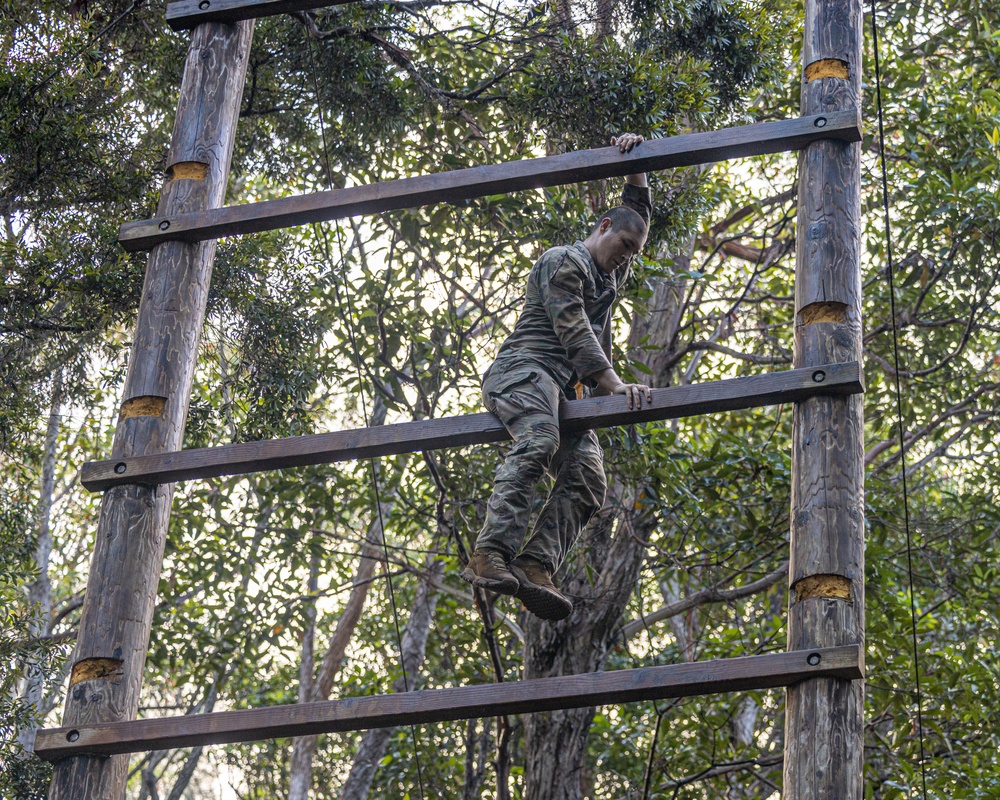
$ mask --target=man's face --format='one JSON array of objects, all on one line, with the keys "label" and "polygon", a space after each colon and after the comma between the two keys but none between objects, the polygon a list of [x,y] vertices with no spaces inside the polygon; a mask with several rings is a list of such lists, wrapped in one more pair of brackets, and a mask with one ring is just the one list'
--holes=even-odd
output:
[{"label": "man's face", "polygon": [[618,230],[613,229],[610,219],[604,219],[601,223],[595,249],[592,254],[596,263],[601,270],[609,274],[626,265],[640,252],[646,238],[638,232],[626,229]]}]

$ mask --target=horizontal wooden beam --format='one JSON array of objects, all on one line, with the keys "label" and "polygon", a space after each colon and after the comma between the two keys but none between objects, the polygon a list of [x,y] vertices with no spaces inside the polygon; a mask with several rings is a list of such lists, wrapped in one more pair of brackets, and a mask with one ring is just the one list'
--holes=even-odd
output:
[{"label": "horizontal wooden beam", "polygon": [[[119,484],[156,484],[357,459],[508,440],[510,436],[498,419],[490,413],[475,414],[350,430],[181,451],[83,464],[80,482],[90,491],[102,491]],[[561,427],[568,432],[757,407],[797,401],[819,394],[853,395],[864,390],[859,362],[848,362],[815,368],[791,370],[692,385],[652,389],[652,402],[637,410],[629,410],[625,396],[597,397],[563,403],[560,414]]]},{"label": "horizontal wooden beam", "polygon": [[802,148],[810,142],[824,138],[853,142],[861,139],[860,119],[857,110],[832,113],[646,141],[625,155],[613,146],[545,157],[436,173],[366,185],[126,223],[119,230],[119,241],[128,252],[146,249],[166,240],[196,241],[301,225],[315,222],[446,202],[463,201],[475,197],[679,167]]},{"label": "horizontal wooden beam", "polygon": [[648,700],[770,688],[791,685],[814,677],[833,677],[850,680],[864,677],[862,649],[856,645],[847,646],[617,671],[365,697],[235,711],[42,730],[36,733],[34,754],[49,761],[72,755],[106,755],[428,723],[511,714],[538,712]]},{"label": "horizontal wooden beam", "polygon": [[166,19],[170,27],[175,30],[191,28],[205,22],[224,22],[231,23],[245,19],[256,18],[292,13],[348,3],[353,0],[181,0],[168,3],[166,11]]}]

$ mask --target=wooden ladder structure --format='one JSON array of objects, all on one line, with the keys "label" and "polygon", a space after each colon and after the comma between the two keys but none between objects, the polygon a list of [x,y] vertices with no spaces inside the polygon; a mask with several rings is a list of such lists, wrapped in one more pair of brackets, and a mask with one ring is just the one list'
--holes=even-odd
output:
[{"label": "wooden ladder structure", "polygon": [[[120,798],[124,794],[129,752],[588,706],[639,700],[787,686],[784,794],[790,800],[860,800],[862,794],[864,640],[863,443],[859,242],[861,9],[859,0],[806,0],[801,117],[647,142],[627,155],[612,147],[429,175],[238,206],[222,207],[255,18],[336,4],[337,0],[182,0],[167,5],[167,21],[176,29],[193,28],[158,216],[121,226],[120,241],[127,250],[151,250],[111,460],[84,465],[82,483],[105,494],[61,728],[38,731],[35,754],[56,762],[50,798]],[[180,449],[217,238],[367,213],[790,150],[800,150],[794,369],[732,380],[653,390],[653,403],[639,412],[628,412],[624,397],[602,397],[566,404],[560,417],[564,429],[575,430],[794,402],[788,653],[151,720],[135,720],[175,481],[503,440],[508,433],[492,415],[480,414],[196,450]]]}]

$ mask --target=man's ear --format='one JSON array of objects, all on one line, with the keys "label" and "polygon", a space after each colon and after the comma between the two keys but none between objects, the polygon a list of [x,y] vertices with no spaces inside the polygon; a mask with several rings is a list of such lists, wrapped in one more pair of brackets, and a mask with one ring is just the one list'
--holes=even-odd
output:
[{"label": "man's ear", "polygon": [[601,220],[599,227],[600,232],[603,233],[607,232],[613,225],[612,220],[608,217],[606,217]]}]

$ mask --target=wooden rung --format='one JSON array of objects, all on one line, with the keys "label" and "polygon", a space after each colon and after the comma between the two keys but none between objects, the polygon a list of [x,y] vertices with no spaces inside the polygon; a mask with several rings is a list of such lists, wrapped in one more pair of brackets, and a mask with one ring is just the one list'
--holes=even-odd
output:
[{"label": "wooden rung", "polygon": [[120,228],[119,241],[128,252],[146,249],[169,239],[193,242],[232,235],[296,226],[314,222],[446,202],[462,201],[475,197],[679,167],[802,148],[810,142],[821,139],[836,139],[849,142],[861,141],[860,121],[857,110],[852,110],[646,141],[626,155],[613,146],[538,158],[443,172],[355,187],[125,223]]},{"label": "wooden rung", "polygon": [[[87,463],[81,469],[81,484],[90,491],[102,491],[119,484],[159,484],[192,479],[247,473],[507,440],[511,437],[496,417],[488,413],[476,414],[285,438]],[[596,397],[564,403],[560,412],[561,427],[568,432],[727,411],[799,401],[815,395],[848,395],[865,391],[859,362],[847,362],[698,384],[652,390],[652,403],[630,412],[625,396]]]},{"label": "wooden rung", "polygon": [[572,708],[786,686],[814,677],[832,677],[851,680],[864,677],[861,647],[847,646],[608,672],[376,696],[356,697],[342,700],[44,730],[37,731],[34,752],[46,761],[73,755],[105,755],[407,725]]},{"label": "wooden rung", "polygon": [[172,29],[179,30],[190,28],[205,22],[224,22],[231,23],[246,19],[264,17],[309,10],[348,3],[353,0],[181,0],[168,3],[166,11],[166,20]]}]

